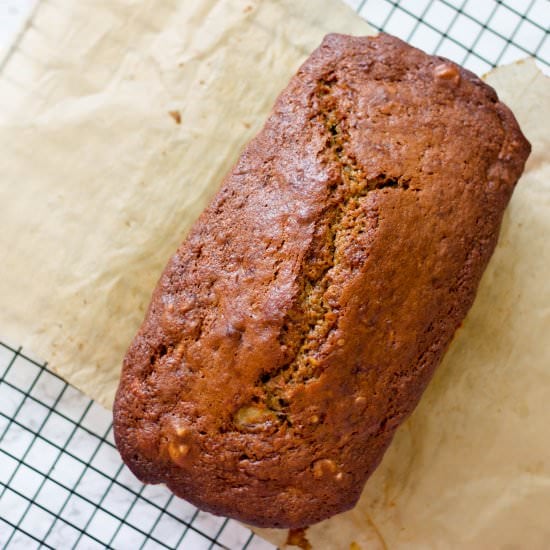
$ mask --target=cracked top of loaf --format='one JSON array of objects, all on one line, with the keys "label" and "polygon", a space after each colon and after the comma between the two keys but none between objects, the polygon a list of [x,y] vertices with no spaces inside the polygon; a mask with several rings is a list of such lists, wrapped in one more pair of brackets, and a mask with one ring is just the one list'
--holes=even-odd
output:
[{"label": "cracked top of loaf", "polygon": [[276,103],[261,133],[251,142],[162,274],[144,322],[127,353],[115,405],[115,436],[123,458],[143,482],[166,483],[177,494],[204,509],[263,526],[300,528],[352,507],[391,440],[396,428],[411,412],[474,299],[477,285],[496,243],[502,215],[530,150],[511,112],[499,101],[494,91],[474,75],[444,58],[430,56],[387,34],[371,38],[329,35],[298,71]]}]

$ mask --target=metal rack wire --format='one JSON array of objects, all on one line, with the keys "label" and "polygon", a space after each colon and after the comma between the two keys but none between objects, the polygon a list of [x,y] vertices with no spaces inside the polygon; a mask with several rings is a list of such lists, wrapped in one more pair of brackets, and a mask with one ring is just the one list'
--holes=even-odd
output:
[{"label": "metal rack wire", "polygon": [[121,462],[114,444],[110,414],[91,400],[78,392],[40,363],[6,344],[0,344],[0,492],[0,542],[4,547],[77,548],[225,548],[259,549],[272,547],[236,522],[201,512],[189,504],[174,497],[165,488],[145,486],[138,482]]},{"label": "metal rack wire", "polygon": [[550,72],[550,42],[549,38],[550,6],[547,0],[365,0],[358,2],[350,2],[376,29],[391,33],[430,53],[445,56],[480,75],[497,66],[530,56],[535,58],[545,73]]},{"label": "metal rack wire", "polygon": [[[145,486],[138,482],[121,462],[114,445],[110,414],[47,369],[47,365],[24,354],[21,349],[0,342],[0,546],[4,548],[132,548],[239,549],[258,550],[273,548],[236,522],[207,514],[174,497],[162,487]],[[491,68],[529,55],[535,57],[544,71],[550,72],[550,8],[548,0],[345,0],[376,28],[396,35],[429,52],[448,57],[479,74]]]}]

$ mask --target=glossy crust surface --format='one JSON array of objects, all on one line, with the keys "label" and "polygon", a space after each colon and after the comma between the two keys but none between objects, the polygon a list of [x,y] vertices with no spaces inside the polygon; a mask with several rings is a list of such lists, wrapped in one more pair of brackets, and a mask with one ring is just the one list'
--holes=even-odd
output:
[{"label": "glossy crust surface", "polygon": [[386,34],[371,38],[329,35],[301,68],[277,101],[261,133],[251,142],[164,271],[143,324],[127,353],[115,404],[115,437],[123,459],[144,483],[167,483],[173,492],[201,508],[261,526],[298,528],[312,524],[354,506],[365,482],[380,461],[397,427],[411,413],[474,298],[478,283],[497,241],[501,218],[530,149],[513,116],[487,84],[446,59],[430,56]]}]

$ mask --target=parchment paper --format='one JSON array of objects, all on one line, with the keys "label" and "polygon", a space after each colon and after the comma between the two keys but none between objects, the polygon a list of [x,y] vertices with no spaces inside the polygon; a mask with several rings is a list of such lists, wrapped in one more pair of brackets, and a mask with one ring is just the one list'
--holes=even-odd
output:
[{"label": "parchment paper", "polygon": [[0,271],[0,337],[48,360],[51,368],[108,408],[112,403],[123,355],[143,316],[159,273],[240,153],[240,149],[260,129],[274,101],[303,60],[318,45],[327,31],[372,34],[370,27],[343,3],[333,0],[162,0],[97,0],[77,3],[71,0],[42,0],[34,21],[0,78]]},{"label": "parchment paper", "polygon": [[[69,381],[107,406],[111,404],[123,352],[141,320],[158,273],[245,144],[261,125],[273,101],[299,63],[329,30],[365,35],[370,30],[349,10],[333,1],[209,1],[163,2],[123,0],[77,3],[66,0],[44,0],[32,28],[0,78],[0,224],[0,335],[46,359]],[[314,548],[349,549],[403,548],[544,549],[550,540],[550,342],[550,252],[549,87],[531,62],[497,70],[488,78],[515,113],[535,149],[505,217],[499,246],[483,279],[478,298],[417,410],[399,431],[381,465],[367,485],[358,508],[307,530],[307,536]],[[285,532],[261,531],[268,539],[283,544]]]}]

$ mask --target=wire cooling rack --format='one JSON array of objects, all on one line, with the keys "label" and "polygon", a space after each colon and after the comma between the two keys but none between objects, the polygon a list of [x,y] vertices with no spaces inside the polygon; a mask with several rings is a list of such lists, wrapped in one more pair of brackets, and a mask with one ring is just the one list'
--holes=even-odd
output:
[{"label": "wire cooling rack", "polygon": [[84,549],[105,548],[136,549],[142,548],[231,549],[266,550],[273,547],[236,522],[201,512],[188,503],[171,495],[164,487],[142,485],[122,463],[114,445],[110,413],[66,383],[42,364],[27,356],[22,351],[0,343],[0,545],[6,548],[80,548]]},{"label": "wire cooling rack", "polygon": [[[46,368],[45,364],[24,354],[21,349],[0,342],[0,546],[8,549],[65,548],[91,549],[98,548],[135,549],[173,548],[192,550],[224,548],[229,549],[267,550],[273,547],[236,522],[208,514],[173,496],[163,487],[141,485],[121,462],[114,445],[110,413],[80,393]],[[543,71],[550,74],[550,3],[546,0],[345,0],[376,28],[396,35],[426,51],[451,58],[479,75],[496,66],[532,55]],[[0,39],[9,34],[10,44],[0,42],[5,51],[13,48],[19,30],[24,28],[23,7],[30,12],[37,0],[0,0]]]}]

